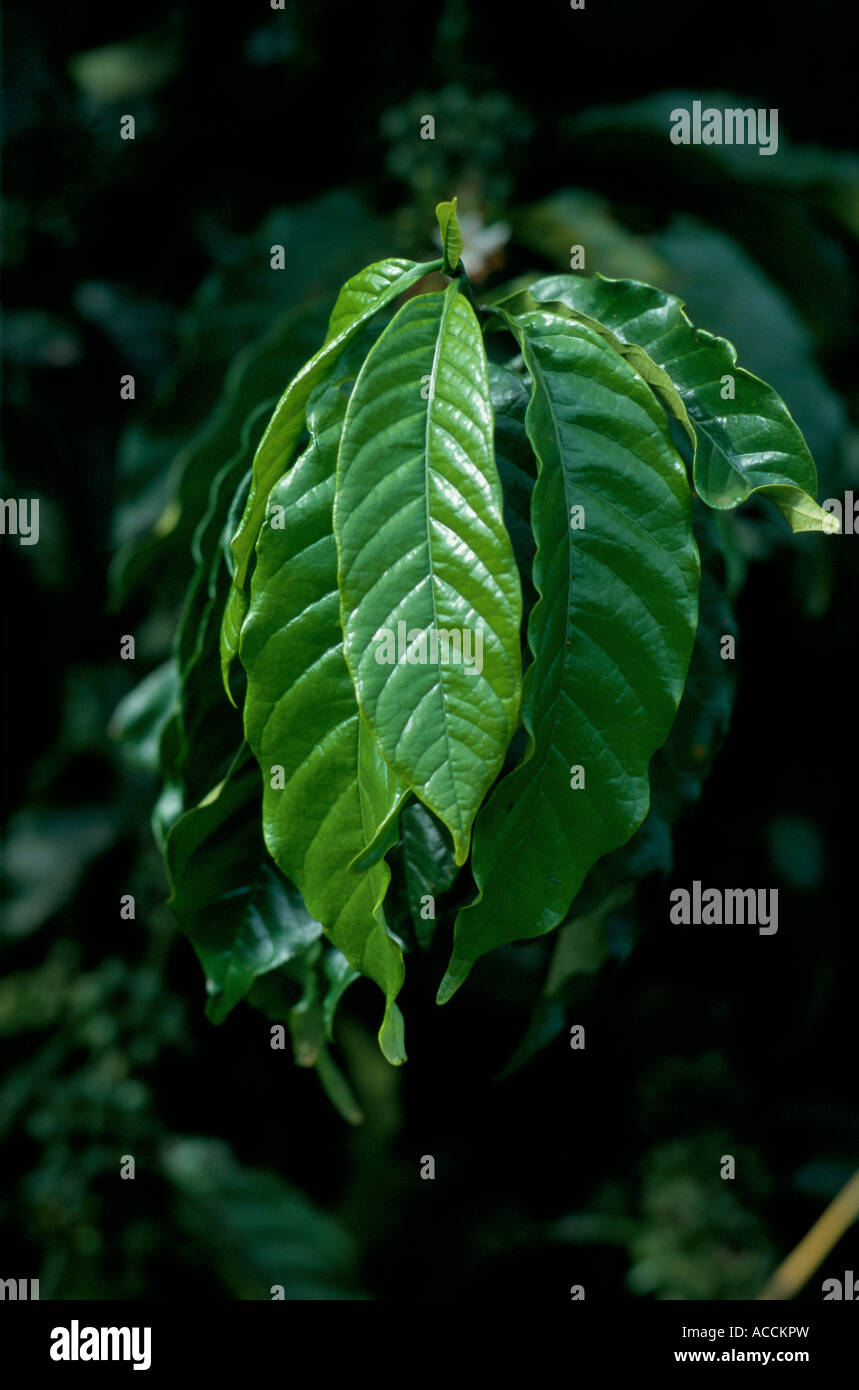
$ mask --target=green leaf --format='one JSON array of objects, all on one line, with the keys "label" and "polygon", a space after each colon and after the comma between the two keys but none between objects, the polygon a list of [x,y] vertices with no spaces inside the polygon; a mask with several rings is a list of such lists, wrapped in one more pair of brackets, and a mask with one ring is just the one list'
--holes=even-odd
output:
[{"label": "green leaf", "polygon": [[[239,428],[255,404],[270,399],[269,414],[286,384],[318,347],[326,331],[331,304],[352,269],[384,256],[390,233],[353,192],[335,188],[312,201],[287,208],[275,208],[246,236],[215,237],[211,247],[215,266],[180,317],[178,354],[151,407],[142,407],[122,437],[117,462],[117,499],[113,539],[122,546],[110,573],[114,603],[133,590],[144,589],[150,602],[154,592],[171,604],[181,600],[182,562],[206,499],[211,478],[223,460],[234,452]],[[283,244],[289,273],[271,273],[271,246]],[[120,315],[112,313],[108,331]]]},{"label": "green leaf", "polygon": [[288,1022],[296,1065],[303,1067],[315,1066],[325,1042],[324,1026],[318,970],[321,949],[318,945],[313,952],[307,951],[302,959],[304,970],[302,981],[302,995],[298,1002],[289,1009]]},{"label": "green leaf", "polygon": [[[832,496],[844,485],[841,472],[843,447],[848,427],[845,404],[828,382],[817,363],[817,349],[827,341],[811,330],[793,301],[733,239],[685,215],[675,219],[653,239],[658,251],[671,266],[670,281],[640,276],[680,297],[692,322],[717,326],[721,336],[731,340],[744,367],[771,385],[784,401],[806,441],[817,468],[819,495]],[[814,297],[811,321],[818,326],[821,315],[828,331],[840,339],[836,315],[826,309],[817,274],[823,258],[816,243],[808,250],[815,258],[815,275],[800,275],[803,288]],[[775,540],[784,537],[779,514],[771,517]],[[843,292],[833,285],[837,305],[843,303]],[[799,263],[788,251],[791,267]]]},{"label": "green leaf", "polygon": [[602,969],[608,952],[606,938],[606,920],[632,893],[632,887],[611,891],[593,912],[577,915],[559,927],[551,961],[543,987],[524,1035],[501,1072],[500,1077],[510,1076],[557,1037],[564,1030],[572,1007],[582,1007],[592,990],[594,978]]},{"label": "green leaf", "polygon": [[400,259],[390,259],[374,263],[346,282],[339,295],[332,312],[325,341],[320,349],[292,380],[277,405],[254,458],[252,482],[244,514],[232,542],[235,569],[233,584],[225,610],[223,643],[224,683],[229,695],[227,672],[236,652],[242,623],[247,611],[247,598],[243,589],[249,563],[264,518],[269,492],[287,468],[304,429],[305,411],[310,394],[357,331],[381,309],[426,274],[440,267],[440,261],[422,264]]},{"label": "green leaf", "polygon": [[723,561],[715,546],[713,520],[700,504],[696,504],[695,524],[702,560],[698,629],[682,701],[668,739],[654,759],[651,775],[653,811],[671,826],[701,796],[703,785],[728,729],[733,706],[735,682],[734,662],[721,658],[721,640],[724,635],[736,635],[736,624],[723,587]]},{"label": "green leaf", "polygon": [[495,444],[496,462],[504,496],[504,521],[512,542],[523,592],[524,616],[528,616],[536,597],[531,578],[535,548],[530,519],[531,496],[538,466],[524,425],[530,391],[521,377],[507,368],[490,363],[489,369],[490,387],[495,423]]},{"label": "green leaf", "polygon": [[161,1149],[161,1167],[171,1183],[169,1217],[236,1299],[270,1301],[274,1287],[282,1287],[285,1301],[338,1301],[362,1298],[356,1283],[357,1249],[351,1236],[330,1216],[313,1206],[305,1194],[271,1172],[240,1165],[225,1143],[207,1138],[172,1139]]},{"label": "green leaf", "polygon": [[457,872],[452,844],[446,830],[424,806],[414,802],[403,809],[400,819],[403,859],[403,869],[408,903],[418,943],[424,950],[432,943],[437,917],[424,916],[426,896],[434,898],[450,889]]},{"label": "green leaf", "polygon": [[501,488],[494,460],[487,363],[476,315],[454,281],[445,292],[414,297],[400,309],[368,355],[349,403],[338,459],[334,517],[345,653],[361,709],[387,763],[452,832],[458,864],[466,861],[473,817],[501,765],[516,724],[520,695],[521,590],[510,540],[503,525]]},{"label": "green leaf", "polygon": [[326,952],[323,963],[323,971],[326,983],[326,987],[323,999],[323,1020],[327,1038],[333,1042],[333,1030],[335,1014],[341,998],[347,988],[360,977],[359,972],[353,970],[345,956],[334,947]]},{"label": "green leaf", "polygon": [[[310,910],[352,967],[376,981],[388,1001],[379,1041],[389,1061],[402,1062],[402,1021],[394,1001],[405,977],[400,947],[388,932],[381,907],[391,874],[383,859],[362,873],[353,873],[348,865],[363,852],[394,813],[401,793],[372,738],[362,749],[359,711],[343,652],[332,514],[337,449],[344,415],[350,362],[347,356],[307,405],[311,445],[271,493],[272,524],[264,525],[258,542],[249,613],[242,633],[241,658],[248,680],[245,713],[246,735],[263,771],[263,830],[268,849],[285,874],[298,885]],[[367,345],[356,344],[356,359]]]},{"label": "green leaf", "polygon": [[355,1125],[363,1123],[364,1115],[347,1080],[334,1062],[327,1048],[323,1045],[315,1064],[316,1071],[325,1092],[331,1103],[343,1119],[348,1123]]},{"label": "green leaf", "polygon": [[366,804],[366,818],[369,825],[375,827],[375,831],[363,850],[350,861],[350,868],[355,872],[363,871],[379,861],[398,840],[398,813],[408,794],[408,790],[385,761],[363,717],[359,720],[358,753],[358,769],[359,781]]},{"label": "green leaf", "polygon": [[175,658],[170,658],[139,682],[120,702],[112,715],[108,731],[110,736],[120,741],[129,759],[148,771],[156,770],[162,732],[175,707],[179,691],[179,675]]},{"label": "green leaf", "polygon": [[211,484],[207,507],[192,540],[192,555],[197,565],[188,591],[175,645],[181,673],[179,746],[170,764],[162,757],[164,776],[181,784],[185,806],[194,804],[217,779],[225,775],[242,733],[238,714],[224,709],[220,680],[220,619],[230,587],[229,553],[230,519],[238,502],[243,505],[247,490],[253,446],[263,428],[262,408],[255,408],[244,423],[238,450],[217,472]]},{"label": "green leaf", "polygon": [[648,814],[630,841],[599,860],[591,870],[573,904],[569,918],[559,927],[552,963],[526,1033],[502,1075],[509,1075],[562,1031],[572,1008],[578,1008],[590,991],[593,974],[602,965],[601,955],[609,955],[604,923],[634,892],[639,881],[657,872],[668,874],[673,866],[672,827],[701,794],[703,783],[728,727],[733,701],[733,663],[720,658],[721,636],[735,631],[735,624],[722,587],[724,566],[713,540],[714,518],[700,501],[694,504],[693,521],[702,561],[698,628],[683,695],[667,740],[653,758],[650,769],[651,796]]},{"label": "green leaf", "polygon": [[457,217],[457,197],[450,201],[437,203],[436,210],[443,251],[443,262],[442,269],[445,274],[452,275],[456,272],[462,254],[463,244]]},{"label": "green leaf", "polygon": [[[328,316],[320,304],[299,308],[272,322],[276,307],[268,300],[266,318],[267,332],[255,341],[248,341],[256,332],[255,323],[248,322],[244,339],[230,349],[237,354],[231,363],[208,345],[211,334],[202,334],[196,349],[191,376],[179,366],[167,392],[167,404],[155,406],[123,434],[118,467],[121,473],[137,455],[139,467],[153,473],[153,486],[128,520],[137,532],[148,522],[144,535],[129,533],[111,565],[111,580],[115,597],[146,587],[173,602],[183,559],[205,505],[213,476],[238,447],[240,432],[251,411],[267,402],[269,416],[287,381],[317,348],[326,330]],[[200,427],[200,411],[214,392],[215,406]],[[162,439],[155,422],[168,422],[167,438]],[[254,312],[257,320],[267,307],[261,303]]]},{"label": "green leaf", "polygon": [[[529,621],[529,642],[534,659],[526,674],[522,715],[529,742],[521,765],[498,785],[477,820],[472,866],[481,896],[458,915],[452,960],[438,997],[444,1003],[461,984],[475,960],[496,945],[549,932],[561,921],[591,866],[603,855],[628,840],[648,811],[648,763],[669,732],[683,688],[695,634],[699,562],[691,525],[690,492],[683,464],[672,445],[666,417],[633,369],[591,327],[542,310],[507,320],[519,339],[534,388],[525,421],[540,467],[531,502],[536,551],[534,582],[540,596]],[[572,507],[585,508],[583,529],[571,528]],[[585,788],[571,787],[573,767],[584,767]]]},{"label": "green leaf", "polygon": [[561,275],[547,277],[530,286],[530,293],[537,302],[558,301],[606,330],[630,352],[632,363],[689,431],[695,447],[693,474],[696,491],[709,506],[722,510],[736,507],[757,491],[770,500],[787,519],[794,531],[830,531],[838,527],[814,499],[817,489],[816,470],[808,447],[779,395],[763,381],[737,366],[734,345],[692,325],[680,300],[650,286],[631,281]]},{"label": "green leaf", "polygon": [[183,932],[189,937],[206,972],[209,994],[207,1014],[216,1024],[223,1021],[235,1005],[249,993],[255,979],[296,956],[321,935],[322,927],[308,913],[297,890],[284,880],[267,858],[258,825],[261,790],[259,768],[244,745],[225,780],[195,807],[179,818],[167,838],[166,861],[172,892],[169,903]]}]

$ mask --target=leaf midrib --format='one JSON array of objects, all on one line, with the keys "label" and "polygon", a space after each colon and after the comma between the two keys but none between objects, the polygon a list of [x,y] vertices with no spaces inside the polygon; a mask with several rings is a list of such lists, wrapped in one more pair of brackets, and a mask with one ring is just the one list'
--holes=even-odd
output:
[{"label": "leaf midrib", "polygon": [[[452,282],[445,294],[434,350],[427,403],[424,446],[424,494],[426,499],[425,512],[428,565],[430,581],[430,595],[433,625],[438,632],[438,618],[435,586],[436,580],[430,519],[430,434],[442,346],[448,321],[459,287],[458,282]],[[451,740],[444,686],[444,668],[439,662],[438,671],[438,681],[435,687],[440,693],[446,759],[447,765],[451,766]],[[462,833],[464,827],[462,809],[458,794],[456,778],[451,778],[458,827]]]}]

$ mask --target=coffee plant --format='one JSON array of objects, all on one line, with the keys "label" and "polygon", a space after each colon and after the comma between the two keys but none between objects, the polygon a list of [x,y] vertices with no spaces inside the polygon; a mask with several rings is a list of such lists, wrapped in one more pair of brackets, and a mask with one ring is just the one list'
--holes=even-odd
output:
[{"label": "coffee plant", "polygon": [[192,546],[195,565],[171,660],[135,692],[134,717],[158,720],[163,788],[152,820],[172,885],[171,908],[206,970],[208,1017],[219,1023],[245,997],[288,1025],[297,1062],[313,1066],[347,1118],[355,1106],[329,1051],[336,1008],[347,986],[366,975],[385,996],[378,1043],[391,1064],[406,1060],[400,996],[407,957],[427,950],[442,931],[452,946],[437,1002],[449,1001],[485,953],[561,929],[565,948],[664,860],[674,822],[699,790],[730,717],[731,689],[725,642],[733,642],[719,516],[759,494],[797,531],[829,531],[836,523],[816,502],[816,472],[808,447],[778,394],[738,365],[732,344],[692,325],[679,300],[645,283],[568,274],[526,277],[477,301],[464,267],[455,200],[437,207],[442,256],[433,262],[381,259],[348,280],[337,296],[323,341],[273,406],[267,381],[288,374],[307,322],[246,362],[241,373],[242,447],[212,467],[213,447],[178,484],[204,497]]}]

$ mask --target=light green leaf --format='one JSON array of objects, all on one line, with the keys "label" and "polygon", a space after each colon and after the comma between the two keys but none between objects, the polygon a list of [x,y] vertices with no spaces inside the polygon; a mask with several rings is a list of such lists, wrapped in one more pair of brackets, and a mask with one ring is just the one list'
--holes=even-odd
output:
[{"label": "light green leaf", "polygon": [[222,1022],[236,1004],[248,994],[256,978],[291,960],[321,935],[322,927],[307,911],[297,890],[284,880],[267,858],[260,831],[259,814],[262,792],[259,769],[244,745],[225,780],[197,805],[178,819],[167,838],[166,861],[172,892],[169,903],[183,932],[189,937],[206,972],[209,995],[207,1014],[215,1023]]},{"label": "light green leaf", "polygon": [[[537,547],[533,579],[540,597],[529,619],[529,643],[534,658],[525,678],[522,715],[529,742],[521,765],[500,782],[478,818],[471,866],[481,894],[457,919],[452,961],[437,997],[444,1003],[462,983],[475,960],[496,945],[549,932],[562,920],[592,864],[628,839],[645,817],[649,803],[648,765],[669,732],[683,688],[696,627],[699,559],[691,527],[690,492],[683,465],[671,442],[667,419],[632,367],[592,328],[546,310],[508,319],[520,342],[533,386],[525,423],[540,467],[532,498],[532,520]],[[584,768],[584,787],[573,787],[578,767]]]},{"label": "light green leaf", "polygon": [[689,432],[695,447],[693,470],[695,489],[709,506],[722,510],[736,507],[758,491],[784,514],[794,531],[830,531],[838,527],[815,500],[817,481],[815,466],[802,435],[778,394],[764,382],[736,365],[736,352],[730,342],[693,326],[678,299],[652,287],[632,281],[559,275],[547,277],[530,286],[530,293],[537,302],[558,301],[591,320],[623,345],[622,350]]},{"label": "light green leaf", "polygon": [[456,272],[462,254],[463,244],[457,217],[457,197],[452,200],[438,203],[436,207],[436,216],[438,221],[443,251],[443,273],[451,275]]},{"label": "light green leaf", "polygon": [[230,687],[232,664],[239,649],[242,627],[248,612],[248,599],[244,589],[238,588],[234,580],[230,586],[224,608],[219,641],[219,646],[222,682],[230,703],[235,704],[232,691]]},{"label": "light green leaf", "polygon": [[269,492],[287,468],[304,429],[305,411],[310,394],[357,331],[381,309],[426,274],[440,267],[440,261],[423,264],[400,259],[389,259],[374,263],[346,282],[334,306],[323,346],[292,380],[277,405],[255,455],[251,486],[244,514],[232,542],[235,569],[232,588],[225,609],[222,650],[225,689],[229,692],[227,672],[237,648],[241,626],[248,610],[244,587],[248,566],[264,518]]},{"label": "light green leaf", "polygon": [[349,403],[338,460],[334,517],[345,653],[361,709],[387,763],[452,832],[458,864],[466,861],[473,817],[499,769],[516,724],[520,697],[521,588],[509,538],[502,522],[502,494],[493,454],[493,422],[485,351],[474,311],[453,282],[446,291],[412,298],[400,309],[368,355]]},{"label": "light green leaf", "polygon": [[362,873],[350,872],[349,863],[364,851],[395,811],[401,793],[371,743],[359,757],[360,714],[343,653],[332,512],[337,448],[346,404],[345,389],[351,365],[347,357],[308,405],[311,445],[271,492],[271,504],[284,525],[264,525],[258,542],[249,613],[241,637],[241,659],[249,679],[244,713],[246,734],[263,771],[263,831],[268,848],[282,870],[300,889],[311,912],[323,923],[328,937],[355,969],[375,980],[388,1002],[379,1041],[391,1062],[404,1061],[401,1015],[393,1002],[405,976],[400,947],[388,932],[381,907],[391,874],[383,859]]}]

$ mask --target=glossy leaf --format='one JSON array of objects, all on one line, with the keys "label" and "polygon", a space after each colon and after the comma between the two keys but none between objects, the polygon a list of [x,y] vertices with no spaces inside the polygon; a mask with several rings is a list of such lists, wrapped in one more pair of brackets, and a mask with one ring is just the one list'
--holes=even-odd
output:
[{"label": "glossy leaf", "polygon": [[[298,885],[309,908],[352,967],[376,981],[388,1001],[379,1041],[389,1061],[404,1061],[401,1018],[394,1002],[405,975],[400,948],[388,932],[381,907],[391,874],[383,859],[359,874],[348,865],[367,848],[394,812],[405,789],[397,787],[372,738],[362,748],[359,710],[343,653],[332,519],[336,458],[352,367],[348,356],[308,404],[308,424],[312,438],[309,448],[271,492],[269,518],[259,537],[249,613],[242,632],[241,659],[249,680],[244,712],[247,737],[263,771],[263,828],[267,847],[286,875]],[[359,362],[367,343],[355,355]]]},{"label": "glossy leaf", "polygon": [[242,623],[247,610],[247,599],[243,589],[249,563],[265,514],[269,492],[289,465],[304,428],[306,407],[310,395],[350,340],[377,312],[430,271],[439,268],[440,262],[423,264],[393,258],[372,264],[345,283],[334,306],[324,344],[292,380],[277,405],[254,458],[251,486],[244,514],[232,542],[235,569],[233,584],[225,611],[222,655],[225,685],[229,693],[227,672],[237,648]]},{"label": "glossy leaf", "polygon": [[425,950],[431,943],[437,919],[437,904],[432,902],[432,915],[428,915],[430,906],[426,901],[428,897],[434,900],[451,887],[457,872],[452,844],[445,829],[428,809],[415,801],[403,808],[400,820],[403,870],[408,904],[418,943]]},{"label": "glossy leaf", "polygon": [[[628,839],[645,817],[649,802],[648,765],[669,732],[683,688],[696,626],[699,565],[691,524],[690,492],[683,464],[672,445],[665,415],[632,367],[592,328],[545,310],[508,320],[519,339],[534,387],[525,422],[540,466],[531,504],[537,549],[533,580],[540,597],[529,619],[529,643],[534,659],[526,675],[522,715],[529,739],[522,765],[501,781],[478,818],[471,866],[481,895],[458,915],[451,963],[438,995],[441,1003],[452,995],[479,956],[503,942],[542,935],[560,923],[593,863]],[[572,768],[584,768],[585,786],[573,788]]]},{"label": "glossy leaf", "polygon": [[334,517],[345,653],[361,709],[387,763],[452,832],[458,864],[466,860],[474,814],[499,769],[516,724],[520,695],[521,586],[502,516],[502,494],[494,459],[487,363],[476,315],[454,281],[445,292],[414,297],[400,309],[368,355],[349,402],[338,459]]},{"label": "glossy leaf", "polygon": [[398,839],[398,813],[408,794],[408,790],[382,756],[363,717],[359,720],[358,743],[358,773],[367,801],[370,822],[375,828],[372,838],[349,864],[353,871],[360,872],[377,863]]},{"label": "glossy leaf", "polygon": [[687,428],[695,446],[693,474],[696,491],[709,506],[723,510],[738,506],[757,491],[769,499],[788,520],[794,531],[832,531],[832,518],[816,503],[817,475],[809,449],[779,395],[764,382],[736,365],[736,351],[730,342],[693,326],[679,299],[638,282],[562,275],[546,277],[530,286],[530,293],[537,302],[558,301],[595,322],[623,344],[635,366]]},{"label": "glossy leaf", "polygon": [[651,799],[647,817],[628,843],[600,859],[591,870],[573,904],[568,920],[559,927],[549,972],[526,1033],[504,1071],[504,1076],[514,1071],[562,1031],[573,1007],[579,1007],[591,991],[594,975],[609,954],[605,920],[631,898],[639,881],[657,872],[668,874],[673,866],[672,830],[681,816],[701,794],[703,783],[728,727],[733,702],[734,682],[733,663],[721,658],[721,637],[735,631],[735,623],[723,590],[723,563],[714,543],[714,518],[699,500],[693,508],[693,522],[700,549],[702,565],[698,627],[684,691],[677,714],[666,741],[653,758],[650,769]]},{"label": "glossy leaf", "polygon": [[[831,497],[843,484],[841,458],[848,417],[843,401],[832,388],[817,362],[818,349],[823,342],[804,320],[793,298],[766,276],[759,262],[744,252],[730,237],[687,216],[676,217],[654,239],[657,250],[671,266],[670,281],[641,276],[679,296],[692,322],[717,325],[721,336],[731,340],[744,367],[771,385],[781,395],[807,443],[817,468],[819,492]],[[816,310],[811,321],[819,325],[822,317],[828,333],[840,338],[836,316],[826,308],[819,277],[799,273],[799,283],[813,294]],[[778,513],[772,516],[772,534],[777,539],[787,540]],[[786,249],[791,265],[797,269],[801,261]],[[808,547],[791,553],[805,557]],[[840,303],[844,296],[833,286]]]},{"label": "glossy leaf", "polygon": [[255,979],[293,958],[321,935],[322,926],[309,915],[297,890],[285,880],[266,856],[258,822],[262,791],[259,768],[244,746],[225,780],[175,824],[167,839],[166,860],[172,891],[170,905],[183,931],[190,938],[205,970],[210,997],[206,1014],[219,1023],[251,989]]}]

